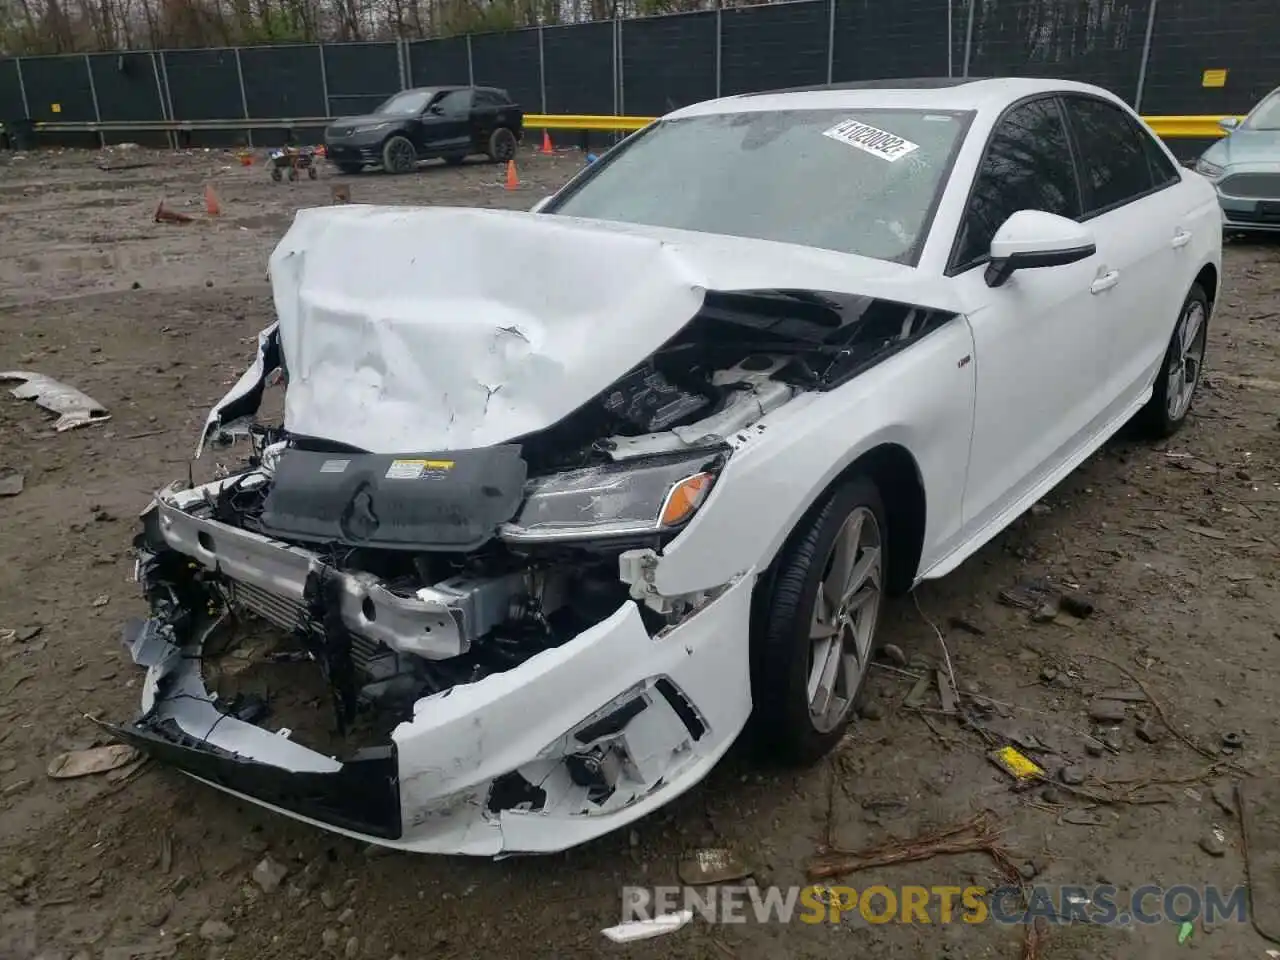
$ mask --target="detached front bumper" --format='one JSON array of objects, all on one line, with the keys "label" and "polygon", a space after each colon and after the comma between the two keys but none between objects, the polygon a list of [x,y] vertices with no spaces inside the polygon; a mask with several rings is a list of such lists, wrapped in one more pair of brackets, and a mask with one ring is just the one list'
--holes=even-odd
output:
[{"label": "detached front bumper", "polygon": [[618,828],[663,805],[702,779],[738,735],[750,711],[748,636],[753,577],[743,575],[693,615],[651,636],[634,600],[560,646],[536,654],[517,667],[422,698],[413,707],[413,718],[395,727],[389,745],[363,750],[344,762],[292,741],[288,731],[272,731],[225,713],[203,685],[199,641],[181,645],[162,622],[154,619],[125,632],[132,659],[147,670],[141,716],[133,723],[110,728],[118,737],[216,787],[299,819],[372,842],[412,851],[485,855],[562,850]]}]

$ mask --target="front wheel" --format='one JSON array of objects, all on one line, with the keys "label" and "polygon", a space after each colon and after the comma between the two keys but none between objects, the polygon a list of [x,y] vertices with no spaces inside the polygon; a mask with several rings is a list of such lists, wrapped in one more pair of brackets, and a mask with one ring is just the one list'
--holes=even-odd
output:
[{"label": "front wheel", "polygon": [[882,499],[874,483],[867,477],[855,477],[834,490],[782,551],[774,577],[765,584],[757,623],[753,625],[752,658],[753,724],[760,742],[778,759],[790,763],[812,763],[838,744],[853,713],[871,659],[883,600],[888,533]]},{"label": "front wheel", "polygon": [[486,153],[492,162],[506,162],[515,158],[517,146],[517,141],[514,133],[508,128],[501,127],[494,130],[490,136]]},{"label": "front wheel", "polygon": [[403,136],[392,136],[385,144],[383,150],[383,167],[386,172],[396,174],[404,174],[414,171],[417,159],[416,150],[411,142]]},{"label": "front wheel", "polygon": [[1138,414],[1138,421],[1144,432],[1156,438],[1165,438],[1174,434],[1183,424],[1191,407],[1202,372],[1206,347],[1210,304],[1207,294],[1199,284],[1194,284],[1186,298],[1176,324],[1162,364],[1155,380],[1152,397]]}]

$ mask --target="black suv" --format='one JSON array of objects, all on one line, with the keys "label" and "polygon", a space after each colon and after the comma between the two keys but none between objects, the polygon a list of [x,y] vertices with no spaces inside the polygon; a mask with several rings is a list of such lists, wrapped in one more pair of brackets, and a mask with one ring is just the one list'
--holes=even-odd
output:
[{"label": "black suv", "polygon": [[497,163],[512,159],[523,133],[523,111],[504,90],[490,87],[456,87],[418,88],[402,91],[383,102],[371,115],[336,120],[326,128],[324,138],[328,158],[344,173],[356,174],[368,165],[380,164],[388,173],[406,173],[414,170],[417,161],[439,157],[452,164],[460,164],[471,154],[484,154]]}]

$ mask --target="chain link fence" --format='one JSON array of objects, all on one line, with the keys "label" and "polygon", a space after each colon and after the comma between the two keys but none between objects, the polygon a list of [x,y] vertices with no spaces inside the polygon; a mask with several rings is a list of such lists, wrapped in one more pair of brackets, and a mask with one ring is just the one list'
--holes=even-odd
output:
[{"label": "chain link fence", "polygon": [[927,76],[1051,76],[1106,86],[1146,114],[1227,114],[1243,112],[1280,81],[1280,2],[1276,0],[835,0],[793,0],[782,3],[424,40],[99,53],[0,59],[0,122],[122,123],[223,121],[266,126],[367,112],[392,93],[409,86],[472,83],[505,87],[529,113],[657,115],[706,98],[768,89],[870,79]]}]

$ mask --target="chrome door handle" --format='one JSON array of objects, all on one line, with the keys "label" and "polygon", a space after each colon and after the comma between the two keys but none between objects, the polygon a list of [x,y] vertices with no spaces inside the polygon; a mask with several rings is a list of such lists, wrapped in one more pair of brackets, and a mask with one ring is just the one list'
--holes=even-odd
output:
[{"label": "chrome door handle", "polygon": [[1192,234],[1188,231],[1179,229],[1174,235],[1171,241],[1171,246],[1175,249],[1185,246],[1192,239]]},{"label": "chrome door handle", "polygon": [[1091,285],[1090,290],[1092,294],[1098,294],[1112,288],[1119,282],[1120,274],[1118,270],[1112,270],[1095,279]]}]

